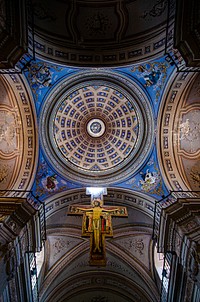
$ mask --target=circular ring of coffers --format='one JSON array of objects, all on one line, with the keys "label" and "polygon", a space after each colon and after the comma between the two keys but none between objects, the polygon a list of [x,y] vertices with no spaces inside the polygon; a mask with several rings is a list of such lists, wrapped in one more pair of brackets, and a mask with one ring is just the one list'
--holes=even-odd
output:
[{"label": "circular ring of coffers", "polygon": [[151,108],[150,101],[141,87],[135,82],[126,77],[110,72],[98,71],[100,72],[89,71],[91,72],[80,72],[73,76],[63,79],[49,94],[45,101],[41,111],[39,123],[40,133],[40,137],[42,148],[52,167],[56,172],[66,179],[88,185],[105,185],[123,181],[131,176],[134,176],[145,162],[152,148],[154,129],[154,122],[153,113]]}]

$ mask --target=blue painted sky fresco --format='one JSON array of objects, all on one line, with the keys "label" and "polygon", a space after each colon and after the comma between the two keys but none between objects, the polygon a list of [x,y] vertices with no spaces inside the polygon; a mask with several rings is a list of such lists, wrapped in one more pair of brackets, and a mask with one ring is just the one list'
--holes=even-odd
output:
[{"label": "blue painted sky fresco", "polygon": [[[172,73],[174,69],[163,57],[154,61],[143,63],[141,64],[115,68],[105,68],[117,74],[121,74],[136,82],[143,90],[149,99],[154,115],[155,133],[156,135],[156,126],[160,103],[164,89],[168,79]],[[37,60],[31,62],[24,72],[30,87],[34,99],[37,116],[39,118],[42,106],[48,95],[56,85],[65,78],[77,73],[77,74],[87,69],[68,67]],[[139,191],[159,199],[168,193],[167,189],[165,186],[159,167],[155,142],[153,148],[150,153],[139,172],[135,175],[133,170],[133,176],[121,183],[119,182],[111,186],[126,188],[135,191]],[[35,195],[39,197],[43,200],[51,195],[65,190],[83,187],[82,184],[74,183],[67,178],[69,177],[64,178],[57,174],[51,164],[45,157],[40,146],[37,172],[34,184],[32,189]]]}]

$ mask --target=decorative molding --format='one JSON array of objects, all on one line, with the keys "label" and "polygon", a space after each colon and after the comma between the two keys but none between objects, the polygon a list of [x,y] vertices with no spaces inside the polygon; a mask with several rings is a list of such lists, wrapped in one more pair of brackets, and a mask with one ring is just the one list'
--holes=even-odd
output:
[{"label": "decorative molding", "polygon": [[[50,60],[60,64],[65,64],[77,66],[111,66],[125,64],[137,63],[141,60],[151,59],[163,52],[165,47],[166,35],[167,9],[167,1],[163,1],[159,2],[155,1],[150,5],[142,2],[134,1],[123,1],[116,0],[109,2],[103,1],[99,1],[95,4],[91,1],[69,1],[63,5],[60,1],[59,8],[63,11],[60,15],[56,3],[53,7],[42,4],[35,4],[35,24],[34,43],[31,34],[31,30],[29,33],[29,47],[32,51],[34,45],[37,56],[45,60]],[[173,22],[174,16],[170,16],[170,23]],[[47,25],[51,19],[51,28]],[[63,27],[58,22],[61,18]],[[42,18],[38,12],[42,12]],[[141,15],[136,14],[139,10]]]},{"label": "decorative molding", "polygon": [[1,131],[0,138],[1,143],[0,154],[0,161],[1,165],[0,172],[0,188],[4,190],[16,189],[23,190],[31,187],[36,167],[38,152],[38,139],[36,129],[36,116],[34,107],[31,99],[31,95],[28,89],[23,76],[15,74],[1,75],[1,85],[2,93],[5,93],[4,103],[0,105],[0,127]]},{"label": "decorative molding", "polygon": [[[185,117],[182,123],[182,117],[185,111],[186,112],[198,110],[199,106],[193,106],[193,108],[186,103],[187,97],[186,93],[192,86],[195,82],[197,75],[186,72],[172,75],[167,88],[164,93],[159,116],[162,117],[158,120],[159,128],[157,139],[158,151],[160,156],[158,156],[160,163],[162,174],[165,179],[169,189],[177,191],[191,189],[188,179],[188,173],[183,166],[183,161],[186,155],[191,159],[191,156],[196,155],[198,151],[193,154],[191,152],[187,153],[181,150],[180,149],[185,139],[185,135],[187,135],[187,123]],[[194,132],[197,131],[199,126],[194,126]],[[185,154],[182,159],[181,154]],[[191,138],[191,131],[189,134]]]},{"label": "decorative molding", "polygon": [[[138,209],[147,215],[152,218],[154,214],[154,200],[152,197],[146,196],[137,192],[120,188],[108,188],[108,194],[104,198],[105,203],[111,204],[115,203],[122,206],[127,206]],[[90,197],[85,194],[85,189],[80,188],[76,189],[68,190],[64,192],[55,194],[54,196],[46,200],[46,219],[50,218],[52,214],[53,216],[57,212],[66,207],[80,202],[83,204],[90,203]]]}]

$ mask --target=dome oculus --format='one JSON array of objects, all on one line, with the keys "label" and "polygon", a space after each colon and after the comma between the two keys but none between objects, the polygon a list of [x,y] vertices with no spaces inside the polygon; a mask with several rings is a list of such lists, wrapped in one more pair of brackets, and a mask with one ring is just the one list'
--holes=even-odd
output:
[{"label": "dome oculus", "polygon": [[90,120],[87,125],[87,129],[88,133],[91,137],[100,137],[104,134],[105,130],[105,125],[103,121],[99,119],[95,119],[97,118]]}]

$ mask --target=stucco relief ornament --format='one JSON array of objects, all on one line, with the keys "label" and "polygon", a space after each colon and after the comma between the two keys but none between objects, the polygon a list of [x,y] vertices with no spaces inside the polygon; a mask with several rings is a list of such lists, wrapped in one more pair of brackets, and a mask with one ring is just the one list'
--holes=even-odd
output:
[{"label": "stucco relief ornament", "polygon": [[4,153],[10,153],[17,149],[17,130],[19,129],[20,125],[19,120],[18,122],[17,118],[14,113],[6,111],[7,110],[1,110],[0,113],[0,150]]},{"label": "stucco relief ornament", "polygon": [[193,166],[190,172],[190,176],[195,186],[196,184],[199,188],[200,186],[200,172],[196,166],[194,168]]},{"label": "stucco relief ornament", "polygon": [[0,183],[5,183],[6,179],[7,181],[8,173],[8,167],[9,169],[8,165],[5,165],[4,163],[0,169]]},{"label": "stucco relief ornament", "polygon": [[57,255],[58,254],[65,248],[66,248],[70,247],[68,246],[73,242],[69,240],[66,241],[60,238],[57,238],[57,239],[53,245],[53,247],[55,251],[53,257],[55,258]]},{"label": "stucco relief ornament", "polygon": [[99,296],[101,295],[97,296],[96,296],[91,299],[90,302],[108,302],[108,301],[107,297],[103,296]]},{"label": "stucco relief ornament", "polygon": [[16,261],[15,248],[13,247],[13,243],[9,242],[11,243],[8,243],[7,248],[7,252],[6,252],[4,260],[6,265],[6,273],[8,277],[8,280],[10,280],[15,276],[16,270]]},{"label": "stucco relief ornament", "polygon": [[143,255],[144,245],[143,239],[129,239],[126,241],[124,241],[124,244],[126,248],[132,250],[130,249],[134,249],[134,251],[140,253],[138,254]]},{"label": "stucco relief ornament", "polygon": [[1,214],[0,215],[0,222],[4,221],[8,216]]},{"label": "stucco relief ornament", "polygon": [[101,12],[98,11],[98,12],[89,17],[86,21],[85,26],[87,30],[89,35],[91,36],[100,35],[105,35],[107,30],[109,29],[111,24],[109,19],[108,16],[106,16]]},{"label": "stucco relief ornament", "polygon": [[150,10],[148,10],[144,11],[143,15],[140,17],[145,18],[148,20],[149,20],[153,17],[158,17],[162,15],[166,9],[167,5],[168,2],[165,0],[157,0],[155,4],[154,4]]},{"label": "stucco relief ornament", "polygon": [[199,150],[200,130],[200,124],[199,120],[200,114],[200,110],[194,110],[187,113],[186,113],[184,118],[183,118],[181,123],[179,125],[179,132],[180,148],[185,150],[186,152],[193,153],[198,151]]},{"label": "stucco relief ornament", "polygon": [[186,121],[180,124],[180,128],[179,126],[180,132],[180,140],[183,140],[185,137],[186,139],[189,134],[190,128],[190,126],[189,119],[186,119]]},{"label": "stucco relief ornament", "polygon": [[196,246],[194,244],[194,246],[190,253],[189,257],[188,266],[188,270],[190,274],[190,278],[194,281],[196,282],[199,274],[199,267],[200,267],[199,265],[200,259],[199,255],[196,250]]}]

